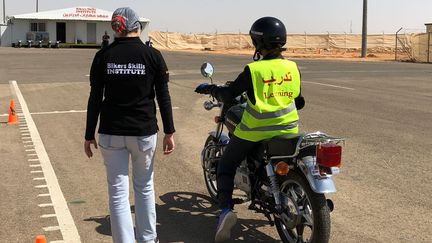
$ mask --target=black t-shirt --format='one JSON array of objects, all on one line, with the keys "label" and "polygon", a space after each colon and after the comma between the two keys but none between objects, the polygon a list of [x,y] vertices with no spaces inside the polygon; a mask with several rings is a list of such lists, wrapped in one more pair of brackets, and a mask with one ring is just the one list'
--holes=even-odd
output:
[{"label": "black t-shirt", "polygon": [[160,52],[143,44],[139,37],[118,38],[108,47],[99,51],[94,58],[90,73],[90,80],[91,90],[88,105],[85,139],[90,140],[94,138],[98,117],[100,113],[99,133],[128,136],[142,136],[154,134],[158,131],[155,98],[157,99],[163,123],[164,133],[170,134],[175,132],[173,121],[171,102],[168,86],[169,76],[166,64]]}]

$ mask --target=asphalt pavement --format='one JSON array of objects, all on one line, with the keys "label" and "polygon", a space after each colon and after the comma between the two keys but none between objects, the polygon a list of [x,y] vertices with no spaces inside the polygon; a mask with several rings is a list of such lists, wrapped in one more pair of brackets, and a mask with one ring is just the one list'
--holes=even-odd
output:
[{"label": "asphalt pavement", "polygon": [[[331,242],[431,242],[432,190],[432,151],[432,65],[390,62],[295,59],[302,73],[302,92],[306,100],[306,107],[300,111],[302,132],[320,131],[346,138],[341,173],[335,179],[338,192],[329,196],[336,206],[331,215],[332,223]],[[79,235],[81,242],[111,242],[105,172],[99,150],[92,159],[87,159],[83,150],[86,108],[89,91],[88,73],[95,50],[53,49],[22,49],[0,48],[0,169],[2,198],[0,202],[0,242],[32,242],[37,235],[45,235],[50,242],[64,242],[64,233],[63,216],[70,213],[75,229]],[[235,79],[244,66],[251,61],[251,56],[215,54],[211,52],[201,53],[169,52],[163,52],[170,71],[170,86],[176,129],[175,138],[177,147],[173,155],[164,156],[160,144],[156,154],[155,175],[158,221],[157,229],[161,242],[213,242],[217,209],[211,202],[205,188],[199,156],[208,131],[214,128],[213,117],[218,111],[205,111],[202,104],[207,98],[192,92],[199,83],[210,81],[201,76],[199,69],[202,62],[211,62],[215,67],[214,83],[220,83]],[[279,242],[276,230],[270,226],[264,217],[247,210],[247,204],[236,207],[239,219],[233,233],[233,242]],[[53,203],[62,197],[49,195],[49,189],[54,188],[38,167],[38,160],[45,165],[50,162],[67,209],[62,215]],[[20,125],[7,125],[9,101],[17,98],[10,80],[15,80],[25,106],[19,104],[19,113],[29,110],[27,116],[20,115]],[[34,152],[36,142],[29,117],[33,121],[47,157],[38,159],[40,144]],[[48,171],[44,165],[43,172]]]}]

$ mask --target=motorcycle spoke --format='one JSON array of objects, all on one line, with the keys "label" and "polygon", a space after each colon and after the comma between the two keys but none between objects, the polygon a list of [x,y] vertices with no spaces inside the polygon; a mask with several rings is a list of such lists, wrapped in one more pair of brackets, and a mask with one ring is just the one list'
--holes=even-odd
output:
[{"label": "motorcycle spoke", "polygon": [[303,211],[302,213],[303,219],[305,224],[311,227],[313,227],[313,220],[312,213],[309,207],[309,205],[307,205]]},{"label": "motorcycle spoke", "polygon": [[295,192],[293,187],[292,186],[289,190],[289,194],[290,194],[293,200],[293,201],[297,203],[298,199],[297,193]]}]

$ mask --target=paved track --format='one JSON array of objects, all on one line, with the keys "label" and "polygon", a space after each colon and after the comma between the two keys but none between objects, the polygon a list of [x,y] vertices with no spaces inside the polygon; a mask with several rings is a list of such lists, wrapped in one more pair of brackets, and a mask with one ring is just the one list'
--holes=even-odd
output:
[{"label": "paved track", "polygon": [[[432,144],[432,66],[427,64],[380,62],[361,62],[302,59],[297,61],[302,72],[303,82],[302,91],[306,99],[306,108],[300,112],[302,131],[322,131],[347,138],[344,154],[342,172],[336,179],[338,192],[331,196],[335,204],[335,210],[332,214],[332,242],[431,242],[432,190],[432,168],[430,148]],[[0,48],[0,114],[7,113],[9,101],[12,97],[9,81],[16,79],[44,145],[82,242],[110,242],[105,174],[99,152],[92,160],[85,157],[82,148],[86,105],[89,89],[87,75],[95,50],[37,50]],[[199,161],[199,154],[207,132],[213,127],[212,118],[215,111],[207,112],[202,107],[205,97],[193,93],[194,86],[206,80],[199,75],[200,64],[205,61],[212,62],[215,67],[214,81],[232,80],[250,60],[250,56],[233,56],[171,52],[163,52],[171,72],[170,88],[172,96],[177,131],[176,135],[177,149],[172,156],[163,156],[159,147],[156,162],[156,185],[159,235],[162,242],[211,242],[214,234],[216,209],[209,201],[205,188]],[[61,241],[63,237],[55,217],[43,218],[39,216],[55,214],[52,206],[40,207],[51,202],[50,197],[42,196],[48,192],[47,188],[34,186],[44,185],[44,181],[35,180],[29,148],[22,137],[26,131],[18,126],[6,126],[7,115],[0,117],[0,170],[1,175],[0,190],[3,194],[0,203],[0,242],[32,242],[37,234],[45,234],[49,241]],[[236,242],[278,242],[276,231],[268,225],[265,219],[246,210],[246,205],[237,206],[239,221],[233,233]]]}]

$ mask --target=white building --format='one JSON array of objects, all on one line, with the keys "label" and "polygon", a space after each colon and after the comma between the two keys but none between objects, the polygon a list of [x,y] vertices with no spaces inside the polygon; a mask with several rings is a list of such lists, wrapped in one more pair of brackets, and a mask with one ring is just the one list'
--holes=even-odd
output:
[{"label": "white building", "polygon": [[[29,39],[35,43],[41,40],[45,45],[49,40],[53,43],[60,40],[60,43],[81,44],[101,44],[105,30],[111,36],[110,41],[113,42],[113,32],[110,23],[113,12],[90,7],[76,7],[71,8],[17,15],[10,17],[7,21],[6,26],[0,26],[0,45],[9,47],[21,40],[24,45]],[[148,40],[148,25],[150,21],[145,18],[140,18],[143,28],[141,38],[144,42]]]}]

